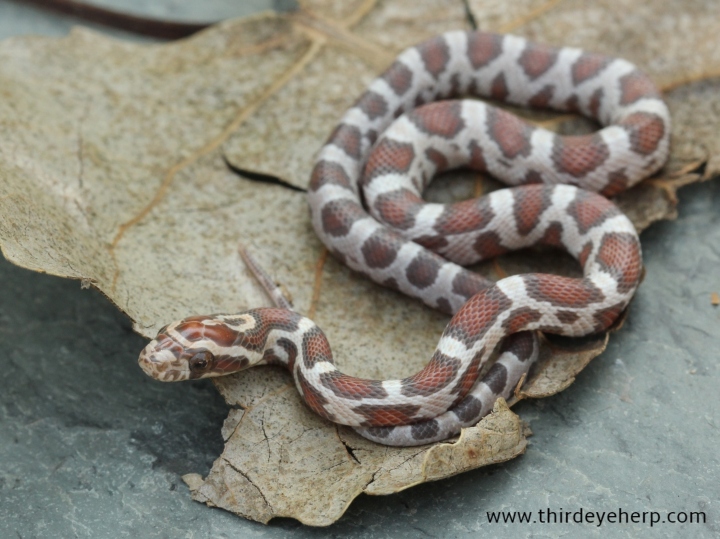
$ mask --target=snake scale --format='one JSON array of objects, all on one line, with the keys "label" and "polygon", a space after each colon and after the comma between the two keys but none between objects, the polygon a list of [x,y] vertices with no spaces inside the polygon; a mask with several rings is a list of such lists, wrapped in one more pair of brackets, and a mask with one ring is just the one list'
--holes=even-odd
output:
[{"label": "snake scale", "polygon": [[[143,370],[158,380],[171,381],[225,375],[259,364],[281,364],[291,370],[298,390],[310,408],[328,420],[353,427],[363,436],[387,445],[418,445],[446,439],[488,414],[499,395],[507,398],[538,357],[538,330],[577,337],[607,329],[627,306],[640,282],[642,267],[640,242],[632,223],[607,199],[661,169],[669,154],[670,114],[653,82],[629,62],[571,48],[555,48],[530,42],[520,36],[453,30],[405,50],[348,110],[317,156],[308,193],[313,228],[331,253],[346,265],[380,284],[400,291],[452,316],[429,363],[420,372],[400,380],[372,380],[346,376],[335,367],[327,338],[313,321],[286,308],[258,308],[237,314],[192,317],[167,325],[139,356]],[[494,283],[462,267],[506,252],[538,244],[567,250],[583,267],[582,279],[535,273],[511,276]],[[420,194],[439,172],[460,167],[487,172],[512,186],[476,199],[449,205],[425,203]],[[605,126],[593,134],[565,137],[528,124],[508,112],[463,96],[482,96],[510,104],[580,113]],[[478,377],[499,344],[498,358],[478,381]]]}]

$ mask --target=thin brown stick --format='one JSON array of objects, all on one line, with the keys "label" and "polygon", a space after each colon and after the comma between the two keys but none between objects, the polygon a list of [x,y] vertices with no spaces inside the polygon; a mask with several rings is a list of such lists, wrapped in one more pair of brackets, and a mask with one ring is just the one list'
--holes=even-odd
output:
[{"label": "thin brown stick", "polygon": [[78,19],[140,35],[162,39],[172,40],[189,36],[215,23],[213,22],[189,23],[177,21],[148,18],[108,9],[82,2],[71,0],[10,0],[16,3],[32,5],[43,10],[64,14]]},{"label": "thin brown stick", "polygon": [[314,273],[314,284],[310,307],[308,313],[309,318],[314,318],[321,293],[323,271],[329,252],[327,248],[323,248],[321,253],[316,262]]},{"label": "thin brown stick", "polygon": [[276,307],[284,309],[293,310],[292,302],[287,298],[279,286],[275,282],[270,275],[260,264],[251,252],[240,242],[238,245],[238,252],[244,262],[266,294]]},{"label": "thin brown stick", "polygon": [[696,73],[685,75],[675,80],[670,81],[664,84],[660,85],[660,88],[663,93],[671,92],[679,87],[706,80],[720,77],[720,70],[711,70],[711,71]]},{"label": "thin brown stick", "polygon": [[549,0],[549,1],[526,14],[502,26],[498,29],[499,33],[508,33],[514,31],[518,28],[523,26],[545,14],[547,12],[553,9],[564,0]]},{"label": "thin brown stick", "polygon": [[502,279],[508,277],[508,273],[503,269],[499,262],[497,258],[493,259],[493,268],[499,279]]}]

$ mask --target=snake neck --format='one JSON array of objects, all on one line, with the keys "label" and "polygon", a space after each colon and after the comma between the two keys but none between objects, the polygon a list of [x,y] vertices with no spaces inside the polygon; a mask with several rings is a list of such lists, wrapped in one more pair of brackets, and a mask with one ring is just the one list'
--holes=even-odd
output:
[{"label": "snake neck", "polygon": [[315,350],[317,341],[327,343],[325,336],[313,321],[291,310],[279,308],[257,308],[235,316],[233,321],[225,317],[225,323],[237,332],[235,346],[244,349],[247,360],[240,370],[255,365],[282,365],[292,372],[297,361],[305,357],[312,357],[318,354],[329,353],[329,344],[320,350]]}]

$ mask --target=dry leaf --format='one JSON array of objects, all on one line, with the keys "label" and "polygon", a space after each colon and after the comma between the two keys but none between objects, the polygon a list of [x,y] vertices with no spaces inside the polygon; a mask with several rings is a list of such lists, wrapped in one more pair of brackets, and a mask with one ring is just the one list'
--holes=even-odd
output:
[{"label": "dry leaf", "polygon": [[[171,320],[194,313],[233,311],[269,304],[236,255],[240,239],[293,295],[297,310],[313,317],[328,335],[341,368],[352,374],[376,378],[401,377],[418,370],[428,359],[448,318],[402,296],[372,284],[328,257],[310,227],[304,194],[313,157],[343,111],[403,47],[444,30],[470,27],[470,18],[485,30],[512,31],[540,41],[578,46],[631,59],[665,86],[675,125],[672,160],[663,173],[617,198],[639,228],[673,215],[679,186],[717,173],[720,160],[720,113],[716,110],[718,81],[702,80],[720,72],[720,56],[714,46],[714,0],[687,2],[663,0],[649,4],[620,0],[597,3],[524,0],[520,2],[409,0],[335,2],[312,0],[290,15],[268,14],[222,23],[190,39],[164,45],[125,44],[80,28],[64,39],[24,37],[0,43],[0,240],[5,256],[19,266],[91,282],[134,320],[136,329],[147,337]],[[285,515],[316,526],[334,522],[359,493],[385,494],[514,457],[526,450],[528,428],[499,400],[493,414],[462,434],[457,442],[403,449],[382,447],[316,417],[302,405],[285,371],[259,368],[217,381],[216,385],[232,408],[222,432],[227,446],[205,481],[194,473],[185,477],[196,499],[262,522]],[[544,343],[543,360],[513,399],[548,396],[567,387],[586,364],[606,347],[607,335],[576,341],[552,339]],[[519,253],[481,266],[478,270],[495,277],[529,270],[528,258]],[[494,188],[493,183],[467,173],[451,181],[450,193],[461,196]],[[590,128],[574,117],[535,113],[533,120],[566,133]],[[532,268],[570,274],[578,271],[566,257],[536,256]],[[282,183],[262,183],[238,175],[229,168],[276,178]]]}]

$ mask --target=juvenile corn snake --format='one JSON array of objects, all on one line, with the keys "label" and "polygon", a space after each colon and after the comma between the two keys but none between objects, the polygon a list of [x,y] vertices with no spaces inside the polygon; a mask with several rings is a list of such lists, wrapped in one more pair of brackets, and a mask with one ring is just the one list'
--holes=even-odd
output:
[{"label": "juvenile corn snake", "polygon": [[[668,110],[652,81],[629,62],[571,48],[551,48],[510,35],[457,31],[440,35],[404,51],[347,112],[315,160],[308,195],[313,226],[320,239],[339,260],[377,283],[400,291],[453,315],[428,365],[416,374],[401,380],[368,380],[345,375],[335,367],[327,339],[313,321],[286,308],[262,308],[231,315],[194,316],[166,326],[139,356],[143,370],[158,380],[170,381],[226,375],[259,364],[282,364],[292,372],[297,388],[310,408],[330,421],[354,427],[361,435],[387,445],[419,445],[448,438],[489,412],[498,396],[508,397],[538,356],[537,330],[576,337],[607,329],[627,306],[640,282],[642,267],[639,239],[631,222],[607,199],[591,190],[610,197],[662,168],[669,151],[670,119]],[[512,276],[493,283],[461,266],[535,244],[562,248],[579,261],[585,277],[572,278],[536,273]],[[421,192],[437,173],[462,166],[489,173],[515,187],[452,205],[428,204],[421,200]],[[581,113],[606,126],[591,135],[563,137],[524,122],[511,114],[477,101],[454,98],[473,95],[489,97],[506,103]],[[481,380],[477,377],[499,343],[498,358]]]}]

